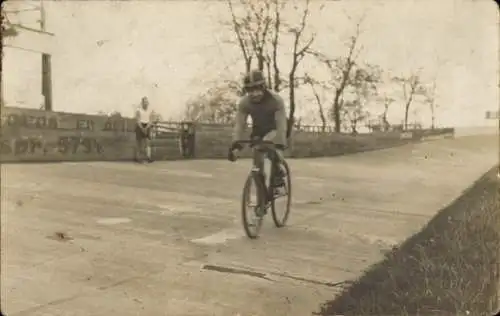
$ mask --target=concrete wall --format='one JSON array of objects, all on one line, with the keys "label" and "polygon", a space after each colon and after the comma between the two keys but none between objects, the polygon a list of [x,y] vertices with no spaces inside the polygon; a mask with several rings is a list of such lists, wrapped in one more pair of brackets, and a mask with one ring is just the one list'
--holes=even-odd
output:
[{"label": "concrete wall", "polygon": [[40,111],[36,110],[2,107],[1,120],[0,153],[1,161],[76,161],[99,160],[123,160],[132,159],[133,149],[129,144],[133,144],[134,134],[130,132],[134,127],[132,119],[114,119],[101,116]]},{"label": "concrete wall", "polygon": [[[30,161],[100,161],[131,160],[134,156],[134,121],[129,118],[120,118],[46,111],[5,107],[1,112],[0,161],[5,162]],[[288,157],[300,158],[305,157],[333,156],[392,147],[421,140],[453,135],[453,129],[427,131],[423,130],[416,131],[362,134],[355,136],[344,134],[294,131],[291,144],[286,153]],[[227,125],[196,124],[195,158],[225,158],[231,141],[232,127]],[[154,159],[181,159],[180,132],[180,124],[175,122],[165,125],[163,132],[153,140]],[[243,155],[249,157],[250,151],[246,150]]]}]

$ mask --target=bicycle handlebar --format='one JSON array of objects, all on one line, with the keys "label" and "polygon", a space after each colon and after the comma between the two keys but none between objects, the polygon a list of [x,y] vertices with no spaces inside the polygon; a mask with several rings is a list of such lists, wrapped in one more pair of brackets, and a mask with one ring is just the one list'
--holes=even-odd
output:
[{"label": "bicycle handlebar", "polygon": [[[257,150],[261,150],[263,149],[271,151],[276,151],[274,142],[265,140],[257,139],[253,139],[255,140],[246,140],[238,141],[237,143],[242,145],[243,144],[250,144],[250,147],[254,147],[264,145],[271,145],[271,147],[257,148]],[[235,154],[234,150],[232,150],[229,155],[229,160],[232,161],[236,161],[238,157]]]},{"label": "bicycle handlebar", "polygon": [[238,144],[250,144],[251,146],[260,145],[270,145],[275,146],[275,143],[271,141],[265,140],[258,139],[254,140],[247,140],[237,141]]}]

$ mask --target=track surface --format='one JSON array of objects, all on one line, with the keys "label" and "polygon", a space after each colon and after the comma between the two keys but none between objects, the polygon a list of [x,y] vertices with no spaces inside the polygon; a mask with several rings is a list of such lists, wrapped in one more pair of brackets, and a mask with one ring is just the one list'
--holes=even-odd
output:
[{"label": "track surface", "polygon": [[9,316],[32,315],[96,316],[113,315],[191,316],[224,315],[309,315],[318,309],[319,304],[332,297],[342,284],[358,276],[370,265],[381,259],[385,250],[416,232],[442,207],[450,202],[483,173],[498,161],[497,136],[470,136],[341,157],[289,161],[293,174],[294,198],[292,214],[287,228],[275,229],[269,216],[260,239],[252,241],[245,238],[240,221],[240,198],[242,185],[249,168],[249,160],[241,160],[234,164],[221,160],[159,162],[149,165],[122,163],[75,163],[2,165],[2,310]]}]

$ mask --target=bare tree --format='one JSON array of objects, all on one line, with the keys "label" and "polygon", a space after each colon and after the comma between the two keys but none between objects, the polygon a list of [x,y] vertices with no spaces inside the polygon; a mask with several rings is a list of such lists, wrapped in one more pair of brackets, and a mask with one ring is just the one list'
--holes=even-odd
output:
[{"label": "bare tree", "polygon": [[[245,63],[245,71],[247,72],[251,70],[254,59],[256,58],[258,69],[262,70],[267,73],[268,83],[269,87],[278,92],[282,89],[282,84],[283,80],[279,66],[278,56],[283,22],[282,23],[281,12],[286,5],[286,1],[280,0],[263,0],[259,2],[248,0],[226,0],[231,14],[232,19],[230,23],[236,37],[238,45]],[[243,12],[237,12],[233,1],[237,1],[238,7]]]},{"label": "bare tree", "polygon": [[358,133],[357,129],[360,123],[364,121],[369,117],[370,113],[367,111],[365,106],[369,101],[377,92],[377,84],[379,83],[381,76],[381,71],[379,67],[368,64],[363,66],[357,65],[353,71],[353,75],[348,78],[348,84],[346,92],[350,94],[351,99],[345,101],[341,109],[343,117],[348,120],[346,121],[348,128],[354,135]]},{"label": "bare tree", "polygon": [[368,111],[364,109],[363,103],[358,99],[351,101],[345,101],[342,110],[343,116],[348,120],[344,120],[344,122],[348,123],[349,128],[352,134],[358,134],[357,128],[361,122],[365,121],[370,115]]},{"label": "bare tree", "polygon": [[353,91],[356,99],[360,101],[360,103],[365,103],[374,96],[377,95],[377,86],[381,81],[382,70],[377,66],[369,64],[361,65],[357,64],[353,73],[353,74],[349,79],[349,84],[347,88],[351,88]]},{"label": "bare tree", "polygon": [[383,126],[383,130],[385,131],[389,130],[390,124],[388,120],[388,113],[390,105],[395,101],[395,99],[385,94],[383,97],[384,110],[381,116]]},{"label": "bare tree", "polygon": [[327,117],[324,110],[323,101],[319,94],[317,87],[317,85],[321,84],[311,76],[310,75],[306,73],[304,77],[304,83],[309,85],[312,91],[314,97],[316,101],[318,108],[318,114],[321,121],[321,132],[325,132],[327,124]]},{"label": "bare tree", "polygon": [[267,46],[269,41],[270,31],[272,29],[273,21],[271,6],[278,0],[263,0],[258,2],[250,0],[239,0],[239,4],[244,13],[240,16],[237,13],[232,0],[226,0],[231,14],[231,24],[237,40],[238,45],[245,62],[245,72],[251,71],[253,59],[257,59],[258,69],[264,70],[264,66],[268,64],[268,59]]},{"label": "bare tree", "polygon": [[229,124],[233,121],[237,108],[237,98],[240,96],[241,88],[237,82],[232,81],[228,81],[223,84],[211,88],[188,102],[184,114],[184,119],[190,121],[219,124]]},{"label": "bare tree", "polygon": [[310,11],[310,0],[305,0],[305,7],[301,16],[300,23],[298,27],[290,28],[289,31],[293,34],[294,38],[293,46],[292,51],[292,63],[291,68],[289,72],[288,78],[289,82],[289,100],[290,104],[289,121],[293,122],[296,106],[295,100],[296,76],[296,72],[298,67],[313,43],[315,38],[314,32],[307,40],[303,41],[304,32],[306,28]]},{"label": "bare tree", "polygon": [[308,50],[308,53],[316,57],[321,62],[325,64],[329,70],[331,75],[331,81],[334,91],[334,96],[332,104],[332,114],[335,126],[335,131],[340,133],[341,127],[342,113],[341,109],[343,102],[343,96],[345,88],[348,86],[352,70],[356,63],[356,60],[361,50],[359,46],[359,37],[361,33],[361,25],[364,19],[363,17],[356,24],[354,35],[351,36],[347,45],[347,56],[343,57],[331,58],[320,52],[311,50]]},{"label": "bare tree", "polygon": [[282,5],[279,0],[274,0],[274,15],[273,34],[271,44],[272,57],[268,58],[268,77],[271,81],[271,66],[270,64],[272,59],[272,66],[273,72],[272,81],[272,85],[270,84],[274,91],[279,92],[281,88],[281,82],[282,84],[280,69],[278,65],[278,60],[279,44],[281,28],[282,24],[281,19],[281,15],[280,11],[284,6],[284,1]]},{"label": "bare tree", "polygon": [[436,109],[440,106],[435,102],[436,96],[436,85],[439,74],[443,66],[447,64],[447,60],[441,56],[439,56],[436,51],[436,58],[437,66],[434,72],[432,82],[429,86],[425,87],[424,92],[424,102],[429,105],[430,110],[431,114],[431,129],[435,129],[436,125]]},{"label": "bare tree", "polygon": [[435,125],[436,121],[435,111],[438,106],[435,102],[436,88],[436,80],[434,80],[430,88],[431,89],[426,89],[425,97],[425,101],[429,106],[431,114],[431,129],[435,129]]},{"label": "bare tree", "polygon": [[[292,1],[274,0],[263,0],[259,2],[250,0],[239,0],[240,7],[244,12],[243,16],[238,16],[234,6],[232,0],[227,0],[228,6],[231,12],[232,20],[232,26],[245,62],[246,72],[252,67],[252,57],[257,59],[259,69],[267,72],[268,82],[269,87],[278,92],[285,88],[288,89],[290,106],[289,117],[289,128],[293,125],[296,106],[295,91],[299,83],[297,79],[297,71],[300,65],[315,39],[315,34],[307,36],[306,31],[310,14],[310,0],[299,0],[305,2],[303,9],[298,9],[298,5],[294,5],[295,10],[302,10],[299,22],[295,24],[282,19],[282,10]],[[289,70],[284,72],[280,69],[279,56],[279,50],[292,51],[292,60]],[[281,36],[287,34],[292,36],[292,47],[287,49],[282,47]],[[287,73],[286,79],[282,77],[282,73]]]},{"label": "bare tree", "polygon": [[233,5],[232,0],[227,0],[227,1],[232,18],[232,26],[237,38],[239,47],[243,56],[245,64],[245,69],[248,73],[251,68],[253,53],[247,38],[244,37],[245,26],[241,20],[237,18],[234,9]]},{"label": "bare tree", "polygon": [[411,105],[417,95],[425,95],[426,91],[421,81],[421,79],[418,73],[413,73],[406,77],[395,77],[393,80],[401,84],[403,89],[403,94],[405,102],[404,107],[405,105],[405,115],[403,124],[405,129],[409,128],[408,127],[408,117]]},{"label": "bare tree", "polygon": [[247,12],[246,23],[248,35],[257,61],[259,70],[264,70],[265,62],[267,58],[266,50],[268,41],[267,41],[271,24],[272,24],[271,9],[271,4],[269,0],[256,2],[258,1],[239,0],[248,7]]}]

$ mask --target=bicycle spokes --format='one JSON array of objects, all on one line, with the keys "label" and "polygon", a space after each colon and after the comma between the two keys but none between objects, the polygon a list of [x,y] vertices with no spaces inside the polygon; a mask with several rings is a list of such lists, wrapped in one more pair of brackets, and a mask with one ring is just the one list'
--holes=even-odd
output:
[{"label": "bicycle spokes", "polygon": [[249,238],[255,238],[258,236],[260,229],[262,225],[263,216],[265,215],[265,209],[261,206],[263,206],[263,194],[260,179],[252,174],[247,178],[244,189],[243,195],[242,212],[242,216],[244,228],[246,233]]},{"label": "bicycle spokes", "polygon": [[258,237],[261,228],[263,223],[263,219],[269,209],[271,209],[274,223],[276,227],[282,227],[285,225],[289,215],[291,202],[291,188],[290,171],[286,161],[280,161],[277,166],[272,165],[268,173],[254,165],[245,183],[242,200],[242,218],[245,231],[248,237],[253,239]]}]

